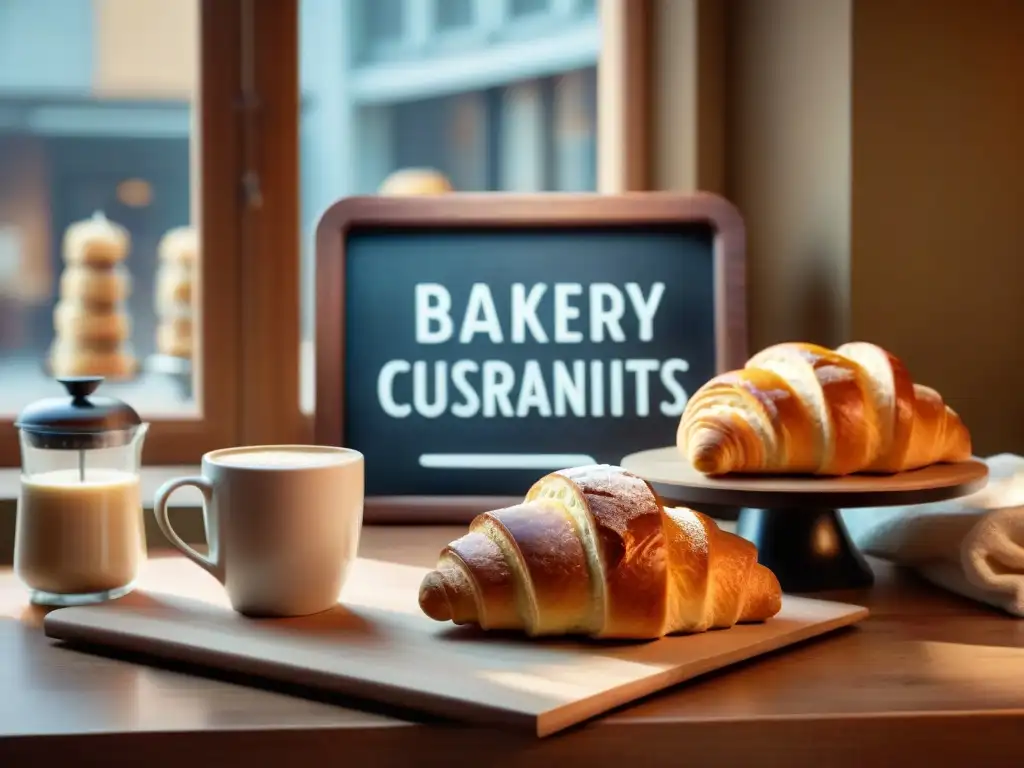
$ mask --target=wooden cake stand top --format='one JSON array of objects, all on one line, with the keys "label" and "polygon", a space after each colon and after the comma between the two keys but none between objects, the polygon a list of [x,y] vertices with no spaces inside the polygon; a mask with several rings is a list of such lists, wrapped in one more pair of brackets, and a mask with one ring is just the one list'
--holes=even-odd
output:
[{"label": "wooden cake stand top", "polygon": [[797,507],[841,508],[909,505],[940,501],[964,496],[980,490],[987,483],[988,467],[978,459],[952,464],[939,464],[893,475],[853,475],[840,477],[784,476],[759,475],[708,477],[692,468],[674,445],[630,454],[623,458],[621,466],[647,480],[664,499],[677,503],[711,504],[768,509]]}]

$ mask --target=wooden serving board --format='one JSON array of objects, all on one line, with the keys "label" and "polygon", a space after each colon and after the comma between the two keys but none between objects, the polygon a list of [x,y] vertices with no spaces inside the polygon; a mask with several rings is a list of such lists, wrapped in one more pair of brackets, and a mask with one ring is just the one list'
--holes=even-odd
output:
[{"label": "wooden serving board", "polygon": [[[419,612],[417,596],[424,569],[365,559],[356,561],[337,609],[310,617],[280,620],[247,619],[230,610],[222,588],[208,575],[184,559],[152,560],[142,589],[114,603],[54,610],[44,619],[46,635],[72,643],[125,651],[292,684],[313,690],[346,695],[463,721],[527,728],[543,737],[642,697],[695,677],[859,621],[868,615],[867,608],[786,595],[781,613],[769,622],[694,635],[671,637],[652,642],[619,644],[562,640],[542,641],[510,636],[495,636],[430,620]],[[146,583],[175,585],[173,594],[146,587]]]}]

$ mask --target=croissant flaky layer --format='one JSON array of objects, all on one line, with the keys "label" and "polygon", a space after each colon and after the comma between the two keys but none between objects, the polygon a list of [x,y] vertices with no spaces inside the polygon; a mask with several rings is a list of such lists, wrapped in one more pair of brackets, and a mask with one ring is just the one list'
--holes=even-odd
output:
[{"label": "croissant flaky layer", "polygon": [[523,630],[529,635],[586,635],[603,638],[652,639],[668,634],[694,632],[771,618],[781,609],[781,588],[772,572],[757,562],[757,549],[748,541],[719,529],[712,519],[688,509],[665,509],[645,481],[618,467],[596,465],[553,472],[535,484],[522,504],[480,515],[470,525],[469,532],[443,549],[436,569],[424,577],[419,596],[421,609],[434,620],[477,625],[486,630]]},{"label": "croissant flaky layer", "polygon": [[905,366],[896,356],[872,343],[852,342],[833,350],[807,343],[784,343],[767,348],[750,359],[744,369],[718,375],[693,394],[680,420],[676,443],[697,470],[710,475],[732,473],[783,473],[839,476],[858,472],[895,473],[941,462],[965,461],[971,457],[971,438],[963,422],[935,390],[913,382]]}]

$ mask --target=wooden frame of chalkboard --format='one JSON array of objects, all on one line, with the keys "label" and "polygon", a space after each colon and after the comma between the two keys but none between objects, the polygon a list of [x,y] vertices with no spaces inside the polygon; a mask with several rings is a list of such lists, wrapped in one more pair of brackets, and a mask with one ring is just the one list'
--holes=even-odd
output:
[{"label": "wooden frame of chalkboard", "polygon": [[[431,196],[388,197],[370,196],[341,199],[326,210],[319,222],[316,235],[316,383],[315,440],[318,444],[345,445],[346,286],[347,242],[351,233],[361,230],[400,230],[480,231],[593,229],[659,227],[710,227],[712,233],[714,338],[715,367],[719,372],[742,367],[747,358],[745,236],[741,215],[728,201],[709,193],[682,194],[655,192],[614,195],[580,194],[513,195],[484,193],[455,193]],[[465,523],[481,512],[521,502],[523,496],[367,496],[363,518],[370,523]]]}]

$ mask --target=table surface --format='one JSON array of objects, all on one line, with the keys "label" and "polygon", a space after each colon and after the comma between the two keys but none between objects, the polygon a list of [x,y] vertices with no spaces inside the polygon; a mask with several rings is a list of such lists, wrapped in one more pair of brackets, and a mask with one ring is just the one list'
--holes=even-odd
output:
[{"label": "table surface", "polygon": [[[976,764],[1024,756],[1020,731],[1024,723],[1024,623],[936,589],[911,575],[874,561],[877,583],[872,590],[834,593],[828,597],[869,606],[873,616],[858,626],[695,681],[543,742],[524,735],[439,723],[409,722],[390,712],[361,710],[341,699],[312,700],[238,679],[199,677],[182,668],[165,668],[66,649],[41,634],[43,609],[32,607],[10,571],[0,569],[0,765],[16,765],[65,753],[79,765],[89,764],[89,755],[104,765],[180,765],[186,751],[190,765],[279,765],[288,760],[365,756],[377,765],[428,765],[480,759],[493,766],[564,765],[568,760],[608,766],[643,756],[646,765],[677,765],[683,758],[699,756],[698,765],[830,765],[868,765],[872,760]],[[365,528],[360,555],[412,565],[432,566],[440,547],[463,532],[459,527]]]}]

